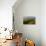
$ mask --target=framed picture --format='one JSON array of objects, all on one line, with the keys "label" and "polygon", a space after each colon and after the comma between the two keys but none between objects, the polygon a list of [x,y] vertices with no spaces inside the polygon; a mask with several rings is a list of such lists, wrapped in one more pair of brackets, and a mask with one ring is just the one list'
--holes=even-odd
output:
[{"label": "framed picture", "polygon": [[29,17],[24,17],[23,20],[23,24],[36,24],[36,18],[33,16],[27,16]]}]

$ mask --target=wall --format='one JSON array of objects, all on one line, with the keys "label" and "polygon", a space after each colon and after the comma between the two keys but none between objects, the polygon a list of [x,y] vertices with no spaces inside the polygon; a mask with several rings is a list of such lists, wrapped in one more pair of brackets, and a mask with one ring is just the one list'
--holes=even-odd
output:
[{"label": "wall", "polygon": [[[24,0],[20,3],[14,3],[17,4],[13,6],[13,10],[14,18],[15,30],[18,30],[18,32],[22,32],[23,34],[23,36],[26,40],[26,38],[29,39],[34,40],[36,44],[36,46],[41,46],[41,0]],[[23,17],[27,17],[25,16],[35,16],[36,18],[36,24],[34,25],[24,25],[23,22]],[[20,1],[21,1],[22,0],[20,0]],[[19,1],[18,0],[18,2],[19,2]]]},{"label": "wall", "polygon": [[42,21],[41,26],[41,32],[42,42],[42,46],[46,46],[46,0],[42,0],[41,3],[42,4],[41,7],[41,16],[42,14],[41,19],[41,23]]}]

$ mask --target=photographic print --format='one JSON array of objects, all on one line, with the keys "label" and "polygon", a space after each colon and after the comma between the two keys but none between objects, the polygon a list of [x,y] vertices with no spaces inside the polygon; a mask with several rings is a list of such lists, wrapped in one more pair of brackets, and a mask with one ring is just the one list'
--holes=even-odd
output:
[{"label": "photographic print", "polygon": [[29,17],[24,17],[23,20],[23,24],[36,24],[36,18],[32,16],[27,16]]}]

